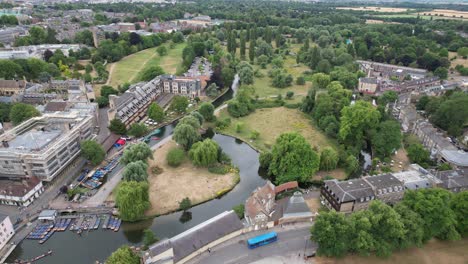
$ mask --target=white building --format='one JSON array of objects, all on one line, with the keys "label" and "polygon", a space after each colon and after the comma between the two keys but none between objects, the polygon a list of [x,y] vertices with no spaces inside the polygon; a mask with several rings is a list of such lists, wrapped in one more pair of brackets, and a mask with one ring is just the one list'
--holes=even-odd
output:
[{"label": "white building", "polygon": [[26,121],[1,135],[0,140],[2,144],[0,147],[0,178],[15,179],[23,179],[34,176],[38,177],[41,181],[50,181],[62,172],[80,153],[80,141],[93,138],[93,116],[84,116],[78,111],[65,113],[59,112],[32,118]]},{"label": "white building", "polygon": [[0,251],[1,251],[13,236],[15,233],[12,223],[9,216],[0,213]]},{"label": "white building", "polygon": [[36,177],[32,177],[21,180],[0,180],[0,204],[4,205],[21,206],[27,207],[43,193],[44,189],[42,182]]}]

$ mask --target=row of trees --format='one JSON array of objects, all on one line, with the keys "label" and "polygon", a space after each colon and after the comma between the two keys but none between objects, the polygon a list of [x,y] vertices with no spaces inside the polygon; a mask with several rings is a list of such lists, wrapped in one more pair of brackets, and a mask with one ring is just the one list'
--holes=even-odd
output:
[{"label": "row of trees", "polygon": [[406,192],[403,201],[393,207],[378,201],[372,201],[368,210],[356,212],[349,216],[338,213],[334,211],[321,213],[317,218],[311,230],[311,238],[319,244],[317,254],[326,256],[339,257],[349,253],[355,253],[365,256],[372,254],[384,257],[390,256],[393,251],[422,245],[434,237],[445,240],[455,240],[468,236],[468,224],[466,217],[468,210],[468,191],[455,194],[443,189],[432,188]]},{"label": "row of trees", "polygon": [[148,160],[153,158],[151,150],[146,143],[141,142],[130,146],[125,149],[120,161],[125,167],[123,174],[123,180],[117,188],[116,195],[116,204],[119,209],[120,217],[125,221],[135,221],[140,220],[146,210],[150,207],[149,196],[149,187],[147,181],[148,174],[147,171],[147,164]]}]

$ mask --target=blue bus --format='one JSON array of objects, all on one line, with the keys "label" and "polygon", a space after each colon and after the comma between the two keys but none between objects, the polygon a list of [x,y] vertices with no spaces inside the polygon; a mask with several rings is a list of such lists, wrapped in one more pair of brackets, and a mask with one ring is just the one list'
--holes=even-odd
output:
[{"label": "blue bus", "polygon": [[273,242],[277,241],[277,233],[275,232],[272,232],[264,234],[248,239],[247,241],[247,244],[250,250],[261,246],[269,244]]}]

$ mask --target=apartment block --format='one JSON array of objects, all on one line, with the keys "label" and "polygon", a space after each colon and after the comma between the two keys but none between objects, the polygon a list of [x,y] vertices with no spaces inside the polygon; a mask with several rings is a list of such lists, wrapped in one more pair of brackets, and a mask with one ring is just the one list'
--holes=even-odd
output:
[{"label": "apartment block", "polygon": [[22,179],[34,176],[43,181],[51,181],[67,167],[80,153],[80,141],[92,138],[93,124],[93,117],[80,114],[77,110],[73,112],[65,113],[59,112],[32,118],[26,121],[1,135],[0,140],[2,143],[0,147],[0,178],[15,179]]}]

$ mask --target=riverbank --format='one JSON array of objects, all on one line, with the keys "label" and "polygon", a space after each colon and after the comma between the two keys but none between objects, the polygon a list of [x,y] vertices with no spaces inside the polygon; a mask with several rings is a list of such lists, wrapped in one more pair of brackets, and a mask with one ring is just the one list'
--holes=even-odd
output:
[{"label": "riverbank", "polygon": [[[151,207],[146,213],[147,216],[168,214],[179,209],[179,202],[188,197],[193,205],[199,204],[215,198],[221,194],[233,189],[239,180],[238,174],[234,172],[221,175],[210,173],[207,168],[199,168],[194,166],[187,157],[179,167],[174,168],[168,165],[166,160],[166,156],[169,150],[177,146],[175,142],[171,140],[154,151],[154,159],[149,161],[148,175],[149,174],[148,180],[150,187],[150,197]],[[152,172],[153,167],[158,167],[163,170],[159,175]]]}]

